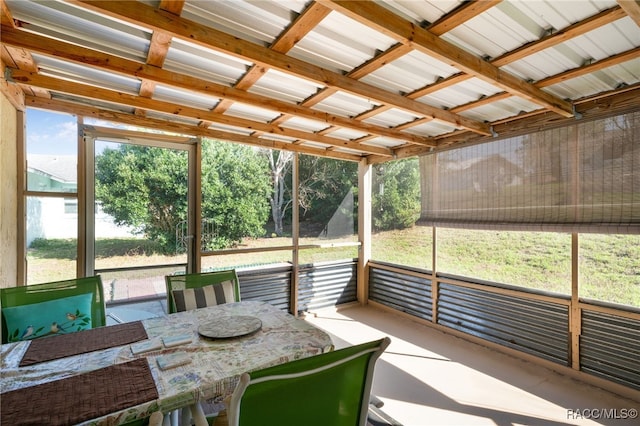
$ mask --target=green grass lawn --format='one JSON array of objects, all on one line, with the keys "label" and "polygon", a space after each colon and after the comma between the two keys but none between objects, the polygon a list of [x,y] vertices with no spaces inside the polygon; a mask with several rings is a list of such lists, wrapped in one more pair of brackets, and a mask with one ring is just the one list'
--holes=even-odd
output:
[{"label": "green grass lawn", "polygon": [[[567,295],[571,293],[571,236],[567,234],[550,233],[476,231],[438,228],[438,272],[448,273]],[[640,236],[580,234],[580,297],[640,307]],[[375,233],[372,242],[372,258],[376,260],[432,270],[432,227],[416,227],[409,229]],[[75,277],[76,240],[45,240],[38,243],[28,250],[29,283],[35,283]],[[102,268],[150,264],[166,264],[184,262],[184,256],[165,256],[157,254],[154,246],[137,239],[107,239],[98,242],[96,256]],[[237,262],[241,264],[259,264],[290,259],[290,253],[275,251],[203,258],[203,266],[209,263],[227,266]],[[339,248],[301,250],[300,259],[302,263],[357,257],[357,247],[340,247]],[[262,247],[263,241],[244,241],[243,247]]]}]

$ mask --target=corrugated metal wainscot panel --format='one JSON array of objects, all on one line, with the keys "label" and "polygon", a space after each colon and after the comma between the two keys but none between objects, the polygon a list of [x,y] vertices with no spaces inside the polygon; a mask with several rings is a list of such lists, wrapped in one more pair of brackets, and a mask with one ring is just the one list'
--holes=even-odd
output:
[{"label": "corrugated metal wainscot panel", "polygon": [[580,341],[580,364],[581,370],[636,389],[640,389],[640,321],[629,318],[582,309],[582,327]]},{"label": "corrugated metal wainscot panel", "polygon": [[241,296],[241,300],[257,300],[267,302],[285,311],[289,311],[292,267],[288,265],[273,267],[267,266],[245,270],[240,269],[237,273],[239,280]]},{"label": "corrugated metal wainscot panel", "polygon": [[393,271],[375,267],[371,267],[369,277],[369,299],[426,320],[431,321],[432,316],[431,280],[413,275],[397,272],[397,267]]},{"label": "corrugated metal wainscot panel", "polygon": [[441,282],[439,289],[438,323],[466,333],[564,365],[569,365],[569,329],[568,306],[554,303],[476,289],[474,289]]},{"label": "corrugated metal wainscot panel", "polygon": [[356,280],[357,274],[355,261],[350,260],[339,262],[331,262],[319,264],[301,265],[299,271],[298,310],[302,311],[337,305],[345,303],[352,302],[357,300],[356,289]]}]

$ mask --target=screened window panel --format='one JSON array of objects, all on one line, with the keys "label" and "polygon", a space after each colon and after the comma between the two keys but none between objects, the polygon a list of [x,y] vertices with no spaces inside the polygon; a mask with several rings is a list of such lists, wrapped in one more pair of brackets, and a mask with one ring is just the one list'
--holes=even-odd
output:
[{"label": "screened window panel", "polygon": [[433,153],[421,157],[422,210],[420,223],[429,225],[483,229],[525,230],[571,232],[624,233],[640,233],[640,111],[626,114],[489,142],[472,146]]}]

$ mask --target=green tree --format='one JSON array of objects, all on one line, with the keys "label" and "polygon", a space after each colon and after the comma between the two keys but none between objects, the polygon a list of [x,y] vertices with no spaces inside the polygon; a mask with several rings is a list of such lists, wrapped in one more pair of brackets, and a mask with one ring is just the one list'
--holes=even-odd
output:
[{"label": "green tree", "polygon": [[270,171],[267,159],[256,150],[251,147],[219,141],[205,140],[202,149],[202,221],[209,221],[214,224],[214,237],[206,243],[205,249],[213,249],[226,248],[240,242],[246,237],[262,237],[266,232],[264,226],[268,219],[270,210],[269,199],[272,191],[271,186]]},{"label": "green tree", "polygon": [[[357,196],[357,171],[358,163],[313,156],[301,155],[299,159],[299,193],[300,215],[301,222],[306,221],[310,226],[310,231],[314,233],[317,227],[323,228],[334,214],[350,190]],[[350,212],[354,217],[354,223],[357,223],[357,208]]]},{"label": "green tree", "polygon": [[420,184],[419,163],[417,157],[380,164],[374,167],[374,171],[372,205],[373,211],[372,215],[374,232],[394,229],[402,229],[413,226],[420,216]]},{"label": "green tree", "polygon": [[[176,252],[178,245],[176,232],[181,223],[186,220],[188,196],[188,168],[187,153],[183,151],[124,144],[115,149],[105,149],[96,159],[96,197],[105,212],[113,217],[116,224],[133,227],[137,233],[159,243],[165,253]],[[203,222],[212,224],[213,238],[203,238],[207,249],[224,248],[240,242],[242,238],[262,235],[269,211],[268,200],[270,185],[268,170],[265,160],[250,148],[233,144],[210,141],[204,141],[202,149],[202,212]]]},{"label": "green tree", "polygon": [[159,243],[167,253],[175,251],[176,243],[176,227],[178,222],[186,218],[187,206],[187,152],[181,151],[126,144],[122,144],[116,149],[108,148],[96,157],[96,198],[104,212],[112,216],[116,225],[133,227],[135,232]]}]

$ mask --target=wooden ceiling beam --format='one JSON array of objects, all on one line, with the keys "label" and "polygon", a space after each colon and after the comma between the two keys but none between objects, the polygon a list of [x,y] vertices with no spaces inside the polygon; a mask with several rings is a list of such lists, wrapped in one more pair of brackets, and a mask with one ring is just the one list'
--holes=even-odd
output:
[{"label": "wooden ceiling beam", "polygon": [[640,47],[638,47],[588,64],[580,67],[574,68],[544,79],[534,83],[535,86],[540,87],[547,87],[556,84],[600,70],[639,58],[640,56]]},{"label": "wooden ceiling beam", "polygon": [[175,15],[180,15],[184,6],[185,0],[160,0],[158,8],[166,11],[171,13]]},{"label": "wooden ceiling beam", "polygon": [[[640,57],[640,48],[635,48],[628,51],[579,67],[554,75],[534,83],[535,86],[541,88],[547,87],[600,70],[629,61]],[[494,95],[485,97],[469,103],[452,108],[451,111],[458,113],[511,97],[512,95],[506,92],[502,92]],[[420,123],[412,122],[405,126],[397,126],[393,129],[407,129]],[[519,114],[518,116],[512,117],[512,119],[521,119],[524,114]],[[536,110],[535,115],[540,114],[542,110]]]},{"label": "wooden ceiling beam", "polygon": [[526,44],[501,56],[490,61],[492,65],[499,67],[506,65],[562,43],[625,17],[625,13],[621,8],[616,6],[601,12],[567,27],[551,33],[539,39]]},{"label": "wooden ceiling beam", "polygon": [[634,20],[636,24],[640,27],[640,1],[636,0],[617,0],[617,2],[620,6],[630,18]]},{"label": "wooden ceiling beam", "polygon": [[[151,38],[147,55],[146,63],[150,65],[162,68],[168,52],[172,38],[171,35],[161,31],[154,31]],[[160,0],[159,8],[175,15],[179,15],[184,7],[184,0]],[[140,86],[139,94],[143,97],[151,98],[155,90],[156,83],[150,80],[143,79]],[[136,110],[136,115],[145,115],[145,110]]]},{"label": "wooden ceiling beam", "polygon": [[[317,3],[313,2],[277,37],[270,47],[273,50],[282,53],[286,53],[310,31],[324,19],[331,11],[331,10]],[[257,82],[267,71],[265,67],[254,64],[248,71],[233,87],[242,90],[247,90]],[[224,100],[215,107],[215,112],[224,112],[231,106],[233,102],[229,100]]]},{"label": "wooden ceiling beam", "polygon": [[[640,96],[640,83],[632,86],[599,94],[575,101],[576,112],[580,114],[583,121],[596,119],[607,116],[626,113],[637,109],[637,100]],[[541,109],[505,119],[495,121],[491,123],[501,138],[540,131],[555,126],[569,125],[576,122],[575,118],[565,118]],[[472,133],[465,131],[438,137],[439,143],[436,151],[456,145],[488,142],[492,139],[477,136]],[[410,151],[415,155],[429,153],[429,149],[412,146],[406,149],[400,148],[395,150],[397,157],[402,159]]]},{"label": "wooden ceiling beam", "polygon": [[85,65],[89,64],[97,68],[188,90],[219,98],[225,98],[271,110],[319,121],[326,122],[328,127],[332,125],[349,128],[381,136],[385,136],[421,145],[435,146],[435,142],[430,138],[422,137],[379,126],[369,124],[345,117],[341,117],[304,107],[210,82],[189,75],[181,74],[111,55],[19,30],[14,30],[2,27],[3,43],[48,55],[73,61]]},{"label": "wooden ceiling beam", "polygon": [[417,115],[430,117],[488,136],[491,132],[487,124],[451,113],[447,111],[418,102],[380,88],[286,55],[211,28],[205,27],[187,19],[175,17],[141,3],[107,1],[82,1],[74,0],[72,4],[155,30],[162,30],[170,33],[175,37],[246,60],[295,76],[331,87],[335,87],[342,91],[377,101]]},{"label": "wooden ceiling beam", "polygon": [[0,23],[3,25],[10,27],[15,27],[15,24],[11,13],[7,5],[5,0],[0,0]]},{"label": "wooden ceiling beam", "polygon": [[[533,41],[490,61],[491,64],[498,67],[506,65],[521,59],[529,55],[557,45],[570,39],[584,34],[601,26],[608,24],[624,17],[619,7],[613,7],[572,25],[559,31],[554,32],[538,40]],[[415,99],[425,96],[469,79],[474,75],[463,73],[458,73],[451,76],[441,79],[434,83],[412,92],[409,96]]]},{"label": "wooden ceiling beam", "polygon": [[[387,64],[410,52],[411,48],[401,44],[396,44],[368,61],[355,68],[346,74],[349,78],[359,79],[373,72]],[[332,87],[326,87],[303,101],[301,105],[310,107],[319,103],[339,91],[338,88]]]},{"label": "wooden ceiling beam", "polygon": [[224,132],[186,124],[175,121],[136,116],[128,113],[90,106],[69,101],[54,99],[45,99],[26,95],[25,102],[28,107],[38,108],[114,122],[140,127],[176,133],[191,136],[200,136],[236,142],[264,148],[287,150],[315,156],[330,157],[337,159],[351,161],[360,161],[363,157],[357,155],[300,145],[295,146],[287,143],[236,134],[229,132]]},{"label": "wooden ceiling beam", "polygon": [[407,44],[420,51],[487,82],[515,95],[529,100],[565,117],[573,117],[573,107],[571,103],[546,92],[510,74],[424,29],[396,15],[391,14],[381,6],[373,2],[329,0],[323,0],[323,4],[327,4],[355,20],[376,29],[402,43]]},{"label": "wooden ceiling beam", "polygon": [[296,139],[302,139],[333,146],[367,152],[391,157],[393,153],[387,148],[364,145],[347,140],[343,140],[292,129],[283,128],[277,125],[249,120],[167,102],[145,98],[116,91],[92,86],[75,82],[71,83],[65,80],[12,69],[11,76],[16,83],[44,88],[48,90],[85,98],[94,98],[113,103],[197,120],[201,120],[274,134],[280,135]]},{"label": "wooden ceiling beam", "polygon": [[445,15],[429,26],[427,28],[428,31],[438,36],[442,35],[493,7],[501,2],[503,0],[484,0],[482,1],[468,1],[462,4],[458,7]]}]

